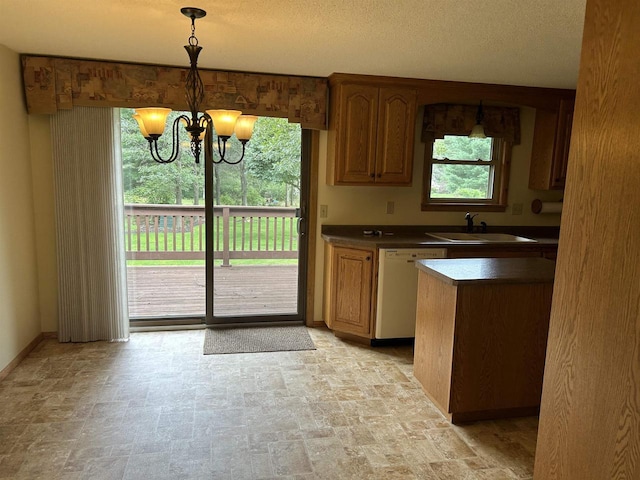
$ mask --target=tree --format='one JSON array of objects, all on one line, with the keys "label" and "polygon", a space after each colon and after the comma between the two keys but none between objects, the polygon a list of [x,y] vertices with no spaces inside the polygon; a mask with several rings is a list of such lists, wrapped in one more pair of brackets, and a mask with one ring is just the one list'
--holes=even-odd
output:
[{"label": "tree", "polygon": [[275,183],[280,183],[286,185],[285,192],[285,205],[290,205],[295,196],[299,196],[300,186],[301,140],[301,127],[297,124],[291,124],[285,119],[261,117],[257,122],[251,142],[251,149],[247,151],[246,158],[247,163],[246,168],[256,178]]},{"label": "tree", "polygon": [[[132,109],[121,109],[121,136],[123,171],[123,181],[126,201],[137,203],[170,203],[181,204],[185,195],[192,196],[195,205],[199,203],[204,175],[203,163],[197,164],[190,152],[189,141],[185,132],[180,132],[181,146],[179,155],[175,162],[168,164],[159,164],[152,160],[147,141],[141,136],[138,126],[132,116],[134,112]],[[171,112],[167,122],[165,133],[158,142],[160,153],[169,156],[172,146],[171,130],[174,120],[183,112]]]},{"label": "tree", "polygon": [[432,169],[431,192],[431,198],[490,198],[490,166],[480,162],[476,165],[463,165],[455,164],[455,160],[481,160],[486,161],[491,160],[492,148],[492,142],[490,138],[484,139],[469,138],[464,136],[445,136],[445,139],[439,139],[434,142],[433,156],[437,159],[447,159],[453,162],[446,164],[434,164]]},{"label": "tree", "polygon": [[[256,124],[254,136],[247,145],[245,159],[237,165],[213,164],[213,204],[245,205],[249,204],[256,205],[294,204],[299,196],[300,182],[301,130],[298,124],[288,124],[286,119],[260,118]],[[152,160],[147,142],[141,137],[131,109],[121,109],[121,131],[125,200],[134,203],[172,203],[181,204],[183,200],[191,197],[197,206],[202,195],[204,168],[204,159],[197,165],[190,153],[188,137],[184,131],[180,131],[181,151],[178,160],[169,164],[158,164]],[[159,150],[168,157],[171,147],[171,127],[173,121],[181,112],[172,112],[167,122],[167,129],[159,141]],[[241,154],[241,144],[233,137],[227,144],[227,158],[234,162]],[[219,158],[216,150],[217,138],[214,133],[214,159]]]}]

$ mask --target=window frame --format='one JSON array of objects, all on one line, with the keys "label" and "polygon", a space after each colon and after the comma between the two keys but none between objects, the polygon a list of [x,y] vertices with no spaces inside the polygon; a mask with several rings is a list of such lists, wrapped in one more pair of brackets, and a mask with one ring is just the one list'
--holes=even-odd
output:
[{"label": "window frame", "polygon": [[[481,163],[477,161],[449,160],[433,159],[433,150],[435,139],[425,144],[423,179],[421,211],[465,211],[471,208],[475,211],[490,211],[501,212],[506,211],[511,158],[512,145],[500,137],[492,137],[492,146],[491,161],[485,161]],[[431,188],[432,171],[435,164],[478,165],[491,165],[490,175],[493,179],[492,199],[475,199],[465,198],[461,199],[445,198],[430,198]],[[453,136],[463,136],[454,134]]]}]

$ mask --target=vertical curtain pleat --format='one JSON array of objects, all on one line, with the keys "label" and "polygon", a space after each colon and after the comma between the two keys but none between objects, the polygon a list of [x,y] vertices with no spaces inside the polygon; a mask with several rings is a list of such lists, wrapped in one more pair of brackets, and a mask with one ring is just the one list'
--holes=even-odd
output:
[{"label": "vertical curtain pleat", "polygon": [[82,342],[100,340],[126,340],[129,334],[124,243],[124,230],[119,128],[119,118],[112,109],[76,107],[71,110],[57,112],[51,119],[54,172],[58,274],[59,324],[59,341],[64,342]]}]

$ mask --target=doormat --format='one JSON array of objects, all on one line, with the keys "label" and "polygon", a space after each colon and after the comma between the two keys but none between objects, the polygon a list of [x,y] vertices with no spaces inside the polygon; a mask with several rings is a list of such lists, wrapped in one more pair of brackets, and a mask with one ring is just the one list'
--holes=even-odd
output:
[{"label": "doormat", "polygon": [[204,345],[204,355],[216,354],[245,353],[284,351],[315,350],[315,346],[305,326],[301,325],[293,326],[273,326],[206,329]]}]

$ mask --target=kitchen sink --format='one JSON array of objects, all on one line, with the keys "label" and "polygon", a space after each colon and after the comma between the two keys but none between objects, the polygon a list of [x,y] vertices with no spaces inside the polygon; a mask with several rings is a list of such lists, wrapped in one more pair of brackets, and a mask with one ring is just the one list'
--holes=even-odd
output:
[{"label": "kitchen sink", "polygon": [[442,240],[453,242],[486,242],[509,243],[532,242],[536,242],[536,240],[524,237],[509,234],[499,233],[461,233],[457,232],[433,233],[427,232],[426,235]]},{"label": "kitchen sink", "polygon": [[473,235],[485,241],[492,242],[536,242],[536,240],[525,237],[518,236],[509,234],[497,233],[479,233]]}]

